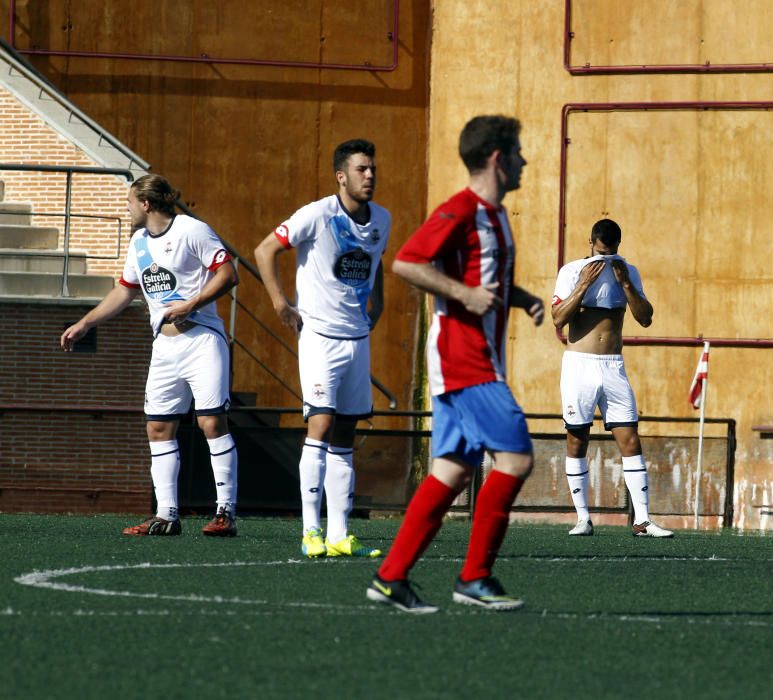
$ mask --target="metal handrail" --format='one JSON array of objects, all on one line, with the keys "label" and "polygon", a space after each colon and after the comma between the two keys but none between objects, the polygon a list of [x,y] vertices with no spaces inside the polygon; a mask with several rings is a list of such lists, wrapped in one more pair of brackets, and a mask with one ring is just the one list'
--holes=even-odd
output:
[{"label": "metal handrail", "polygon": [[[145,161],[73,104],[44,76],[23,58],[18,50],[11,44],[0,37],[0,46],[8,55],[13,63],[13,68],[18,71],[41,88],[41,91],[67,109],[72,119],[73,115],[99,135],[100,140],[106,142],[129,159],[129,165],[135,164],[140,170],[147,171],[151,165]],[[12,10],[12,20],[14,15]]]},{"label": "metal handrail", "polygon": [[126,169],[109,168],[89,166],[76,166],[13,164],[0,164],[0,171],[44,172],[61,173],[66,174],[65,199],[65,219],[63,268],[61,292],[62,297],[70,297],[68,282],[69,266],[70,223],[71,217],[72,178],[75,173],[85,174],[108,175],[124,177],[131,183],[134,179],[134,175],[130,170]]}]

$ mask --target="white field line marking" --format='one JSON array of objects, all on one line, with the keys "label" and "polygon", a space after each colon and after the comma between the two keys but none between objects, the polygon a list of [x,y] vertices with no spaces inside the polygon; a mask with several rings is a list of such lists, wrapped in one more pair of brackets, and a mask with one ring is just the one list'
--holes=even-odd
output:
[{"label": "white field line marking", "polygon": [[[293,565],[308,563],[302,560],[289,559],[264,562],[237,561],[233,562],[163,564],[147,562],[136,564],[89,566],[35,571],[15,577],[14,581],[20,584],[38,588],[106,596],[192,602],[262,606],[271,604],[272,610],[222,611],[203,610],[186,612],[162,610],[104,611],[85,610],[33,612],[30,616],[101,616],[116,617],[120,616],[219,615],[274,615],[282,611],[275,608],[308,608],[333,611],[337,614],[359,614],[364,610],[378,610],[384,607],[370,604],[342,605],[327,603],[295,602],[274,603],[266,600],[245,599],[237,597],[207,596],[193,594],[175,595],[114,590],[75,585],[53,580],[71,575],[115,571],[159,569],[210,568]],[[662,624],[681,621],[691,624],[704,624],[759,627],[773,627],[773,622],[743,619],[691,618],[688,612],[681,616],[663,616],[629,613],[610,614],[539,611],[526,609],[522,614],[563,619],[574,619]],[[583,558],[561,557],[526,557],[501,557],[497,561],[514,561],[526,559],[537,562],[576,562],[691,561],[741,561],[736,559],[685,557],[618,557],[614,558],[594,557]],[[9,607],[0,611],[0,617],[22,616],[22,612]],[[463,615],[471,613],[490,614],[486,611],[461,611],[450,609],[442,612],[452,615]],[[458,558],[440,557],[436,561],[460,562]],[[356,560],[344,560],[329,563],[336,565],[356,562]],[[745,613],[738,613],[739,618],[745,617]]]},{"label": "white field line marking", "polygon": [[[293,559],[284,561],[254,562],[160,564],[147,562],[138,564],[91,566],[35,571],[15,577],[14,582],[33,587],[69,592],[92,594],[96,595],[191,602],[207,602],[249,605],[272,605],[270,601],[265,600],[247,599],[237,597],[207,596],[194,594],[178,595],[125,591],[74,585],[54,580],[65,576],[98,572],[146,569],[205,568],[260,566],[272,566],[303,563]],[[278,604],[286,607],[315,608],[344,610],[352,607],[333,604],[306,602],[287,602]]]}]

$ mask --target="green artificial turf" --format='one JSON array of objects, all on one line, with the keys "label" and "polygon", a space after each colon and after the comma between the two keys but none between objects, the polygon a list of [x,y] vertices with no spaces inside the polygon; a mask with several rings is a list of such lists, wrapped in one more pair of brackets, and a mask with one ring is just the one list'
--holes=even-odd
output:
[{"label": "green artificial turf", "polygon": [[[237,539],[208,539],[199,534],[204,518],[185,518],[181,538],[128,538],[119,531],[134,518],[19,515],[0,515],[0,635],[0,692],[4,697],[119,700],[137,698],[411,698],[747,698],[767,696],[773,684],[773,542],[770,536],[681,532],[672,540],[633,538],[627,528],[598,527],[593,538],[568,538],[565,527],[515,524],[507,534],[495,572],[508,590],[524,598],[527,606],[519,612],[495,613],[452,604],[451,589],[465,551],[469,522],[449,520],[412,575],[423,598],[442,607],[437,615],[410,616],[370,603],[363,595],[377,564],[366,560],[301,560],[298,520],[240,518]],[[369,544],[388,547],[400,520],[353,520],[351,529]]]}]

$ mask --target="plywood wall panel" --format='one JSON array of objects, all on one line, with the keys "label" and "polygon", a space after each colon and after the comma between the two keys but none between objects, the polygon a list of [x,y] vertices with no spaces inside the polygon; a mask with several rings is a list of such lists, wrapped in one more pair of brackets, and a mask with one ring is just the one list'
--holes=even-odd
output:
[{"label": "plywood wall panel", "polygon": [[[620,220],[624,234],[621,252],[643,271],[646,291],[655,306],[654,326],[643,331],[627,318],[625,334],[695,336],[708,327],[729,335],[745,330],[773,337],[773,330],[757,304],[770,303],[772,292],[768,277],[758,268],[769,255],[769,153],[767,115],[728,113],[623,114],[570,116],[566,245],[569,259],[587,254],[587,237],[594,221],[607,215]],[[563,1],[490,3],[481,0],[445,0],[435,3],[430,116],[430,207],[466,181],[456,153],[456,138],[466,119],[476,113],[504,111],[517,114],[524,124],[522,139],[528,162],[520,190],[505,199],[519,246],[516,274],[518,283],[549,298],[555,282],[558,235],[561,109],[566,103],[772,99],[773,78],[770,74],[595,76],[572,77],[563,67]],[[698,40],[712,39],[711,56],[734,61],[770,60],[773,29],[763,2],[747,3],[764,30],[728,24],[724,38],[705,33],[707,27],[724,24],[738,4],[719,0],[701,2],[589,0],[575,3],[573,63],[649,62],[699,62],[709,56]],[[769,455],[751,425],[773,419],[759,384],[770,387],[771,362],[769,350],[714,348],[708,414],[738,420],[737,474],[743,495],[737,497],[738,522],[749,528],[764,526],[751,492],[770,494]],[[550,327],[535,329],[521,312],[513,311],[509,352],[509,382],[527,412],[560,412],[558,385],[563,348]],[[648,415],[694,416],[686,398],[700,348],[630,346],[624,351],[641,412]],[[721,265],[731,247],[737,252],[732,262]],[[743,186],[748,174],[754,173],[752,192]],[[755,365],[755,376],[747,378],[742,370]],[[732,221],[739,221],[739,233],[727,230]],[[737,31],[742,37],[730,43],[728,32]],[[552,427],[542,420],[539,430]]]}]

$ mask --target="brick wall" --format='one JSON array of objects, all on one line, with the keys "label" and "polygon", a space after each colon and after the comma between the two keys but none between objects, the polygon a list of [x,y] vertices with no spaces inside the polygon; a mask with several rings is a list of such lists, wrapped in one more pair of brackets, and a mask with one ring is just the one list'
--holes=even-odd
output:
[{"label": "brick wall", "polygon": [[[73,218],[71,224],[70,247],[87,251],[93,258],[88,261],[89,272],[118,277],[122,271],[124,258],[131,231],[125,208],[125,202],[129,183],[122,178],[110,175],[73,174],[71,204],[72,213],[103,218]],[[0,87],[0,163],[95,166],[101,166],[17,100],[11,93]],[[59,247],[63,247],[64,233],[64,220],[61,216],[65,209],[65,174],[47,173],[0,171],[0,178],[5,184],[5,202],[30,202],[36,215],[32,223],[39,226],[60,228]]]},{"label": "brick wall", "polygon": [[56,302],[0,302],[0,511],[73,512],[147,512],[151,502],[150,462],[142,410],[145,380],[151,349],[152,337],[144,306],[133,305],[118,317],[97,328],[96,353],[64,353],[58,345],[62,330],[89,310],[89,305]]}]

